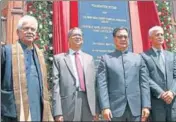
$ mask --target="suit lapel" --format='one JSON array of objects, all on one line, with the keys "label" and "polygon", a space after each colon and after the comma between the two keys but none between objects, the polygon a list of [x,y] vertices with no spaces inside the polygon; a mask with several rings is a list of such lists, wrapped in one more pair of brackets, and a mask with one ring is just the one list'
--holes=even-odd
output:
[{"label": "suit lapel", "polygon": [[82,60],[83,64],[84,78],[85,83],[86,87],[88,86],[89,82],[90,81],[86,80],[86,76],[87,68],[89,63],[89,59],[88,58],[84,52],[82,52],[80,53]]},{"label": "suit lapel", "polygon": [[164,74],[159,64],[156,53],[153,51],[153,49],[150,50],[150,55],[152,59],[156,65],[159,70]]},{"label": "suit lapel", "polygon": [[[169,68],[170,67],[169,64],[171,64],[169,62],[170,59],[171,61],[174,60],[172,59],[173,57],[166,58],[168,57],[168,55],[166,51],[164,51],[164,57],[165,57],[165,69],[166,69],[166,76],[168,76],[168,73],[169,73]],[[173,67],[173,65],[172,66]],[[167,77],[167,78],[169,78]],[[169,80],[169,79],[168,80]]]},{"label": "suit lapel", "polygon": [[67,66],[73,77],[76,79],[75,76],[73,69],[72,63],[70,57],[68,53],[67,54],[66,52],[65,57],[64,59]]}]

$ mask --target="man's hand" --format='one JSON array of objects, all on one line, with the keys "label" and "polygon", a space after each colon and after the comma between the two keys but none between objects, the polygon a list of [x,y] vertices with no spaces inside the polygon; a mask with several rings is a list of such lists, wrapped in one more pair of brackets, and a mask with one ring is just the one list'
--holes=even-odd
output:
[{"label": "man's hand", "polygon": [[106,110],[105,108],[102,112],[103,118],[108,121],[111,121],[112,115],[111,111],[108,107]]},{"label": "man's hand", "polygon": [[1,45],[5,45],[6,43],[1,41]]},{"label": "man's hand", "polygon": [[141,121],[144,122],[146,121],[149,116],[150,112],[149,108],[143,108],[142,111]]},{"label": "man's hand", "polygon": [[161,97],[167,104],[170,104],[172,101],[174,97],[174,93],[170,91],[167,91],[165,92],[161,95]]},{"label": "man's hand", "polygon": [[93,117],[93,121],[98,121],[99,119],[99,114],[97,114]]},{"label": "man's hand", "polygon": [[63,122],[64,121],[63,116],[59,115],[60,116],[53,117],[55,118],[55,122]]}]

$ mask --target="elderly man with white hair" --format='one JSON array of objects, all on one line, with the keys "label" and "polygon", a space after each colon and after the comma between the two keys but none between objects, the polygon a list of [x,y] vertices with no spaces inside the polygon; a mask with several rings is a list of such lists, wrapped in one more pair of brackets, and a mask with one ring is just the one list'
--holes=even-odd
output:
[{"label": "elderly man with white hair", "polygon": [[158,26],[155,26],[150,29],[149,30],[149,39],[151,40],[152,48],[145,52],[141,54],[148,68],[148,72],[150,77],[150,81],[151,97],[151,102],[152,106],[151,113],[151,117],[152,121],[176,121],[176,76],[175,67],[176,69],[175,57],[173,53],[165,50],[163,49],[164,37],[164,32],[162,27]]},{"label": "elderly man with white hair", "polygon": [[19,21],[17,27],[17,33],[19,40],[15,44],[2,46],[1,51],[1,114],[4,121],[53,121],[50,108],[49,101],[47,86],[47,79],[46,66],[44,61],[44,57],[42,53],[38,47],[34,43],[38,26],[38,22],[33,16],[25,15]]}]

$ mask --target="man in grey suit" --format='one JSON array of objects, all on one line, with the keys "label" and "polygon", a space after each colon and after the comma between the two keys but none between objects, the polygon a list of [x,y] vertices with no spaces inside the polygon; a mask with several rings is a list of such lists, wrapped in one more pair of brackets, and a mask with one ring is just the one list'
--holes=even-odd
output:
[{"label": "man in grey suit", "polygon": [[88,121],[97,120],[96,111],[97,108],[96,103],[95,82],[95,70],[94,61],[92,56],[81,51],[81,47],[83,43],[82,32],[80,28],[74,27],[76,28],[71,29],[68,34],[69,46],[69,51],[66,53],[62,53],[54,56],[53,71],[53,81],[54,85],[53,90],[53,114],[56,121]]},{"label": "man in grey suit", "polygon": [[98,96],[99,100],[100,108],[102,112],[104,119],[110,121],[110,120],[115,121],[140,121],[141,115],[141,111],[142,113],[142,120],[146,120],[149,115],[150,103],[150,95],[149,84],[147,75],[146,71],[146,66],[140,55],[130,52],[128,52],[128,43],[129,45],[128,36],[128,31],[125,27],[121,27],[119,28],[115,28],[113,32],[114,43],[117,49],[113,52],[105,55],[101,57],[100,63],[98,68],[97,81]]},{"label": "man in grey suit", "polygon": [[161,26],[155,26],[150,29],[149,30],[149,37],[151,41],[152,47],[152,48],[142,54],[142,56],[148,68],[149,75],[151,79],[150,80],[151,95],[151,103],[152,107],[151,116],[152,121],[176,121],[176,99],[175,95],[176,91],[176,63],[174,60],[174,54],[168,51],[163,50],[162,46],[164,42],[164,36],[163,34],[164,32]]}]

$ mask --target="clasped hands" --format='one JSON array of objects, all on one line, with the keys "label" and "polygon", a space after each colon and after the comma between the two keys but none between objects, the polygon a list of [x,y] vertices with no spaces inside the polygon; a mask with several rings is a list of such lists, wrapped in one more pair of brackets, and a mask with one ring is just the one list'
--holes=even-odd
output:
[{"label": "clasped hands", "polygon": [[170,104],[172,101],[174,97],[174,93],[171,91],[166,91],[162,93],[161,94],[160,98],[166,102],[166,104]]}]

